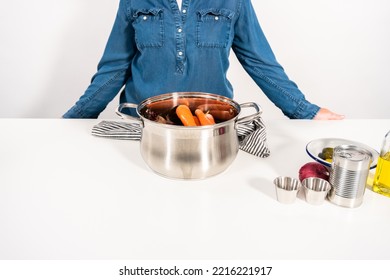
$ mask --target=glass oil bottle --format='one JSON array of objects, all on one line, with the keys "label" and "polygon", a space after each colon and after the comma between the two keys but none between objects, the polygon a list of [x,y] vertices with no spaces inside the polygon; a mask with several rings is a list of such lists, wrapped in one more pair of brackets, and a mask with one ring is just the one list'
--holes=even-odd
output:
[{"label": "glass oil bottle", "polygon": [[390,197],[390,130],[385,136],[378,161],[374,177],[373,188],[372,188],[374,192]]}]

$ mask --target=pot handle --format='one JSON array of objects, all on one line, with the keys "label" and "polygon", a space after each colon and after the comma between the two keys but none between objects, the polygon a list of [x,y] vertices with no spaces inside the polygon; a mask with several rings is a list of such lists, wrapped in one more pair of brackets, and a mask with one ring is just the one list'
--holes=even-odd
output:
[{"label": "pot handle", "polygon": [[136,109],[138,106],[137,104],[129,103],[121,103],[116,109],[115,113],[123,119],[131,120],[136,122],[143,126],[143,121],[139,118],[123,113],[122,110],[125,108],[132,108]]},{"label": "pot handle", "polygon": [[241,104],[240,103],[240,107],[243,108],[248,108],[253,107],[256,111],[256,113],[250,115],[237,119],[236,124],[236,125],[242,123],[254,120],[255,119],[260,117],[263,111],[262,109],[257,103],[253,102],[249,102]]}]

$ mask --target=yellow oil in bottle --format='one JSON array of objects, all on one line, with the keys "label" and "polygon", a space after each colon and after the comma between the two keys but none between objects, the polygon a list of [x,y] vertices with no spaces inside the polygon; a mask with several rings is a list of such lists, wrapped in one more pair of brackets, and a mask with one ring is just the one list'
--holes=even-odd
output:
[{"label": "yellow oil in bottle", "polygon": [[380,194],[390,197],[390,152],[387,152],[384,156],[380,156],[378,160],[378,165],[377,163],[376,171],[374,176],[373,191]]}]

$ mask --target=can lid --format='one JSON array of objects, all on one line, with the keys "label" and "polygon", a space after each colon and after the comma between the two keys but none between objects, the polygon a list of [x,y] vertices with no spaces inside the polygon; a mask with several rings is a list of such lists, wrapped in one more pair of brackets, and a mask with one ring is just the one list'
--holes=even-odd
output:
[{"label": "can lid", "polygon": [[373,157],[372,153],[366,149],[355,145],[341,145],[334,148],[333,161],[336,165],[342,166],[345,168],[354,170],[364,168],[370,165]]},{"label": "can lid", "polygon": [[341,145],[336,147],[335,146],[334,153],[335,156],[347,159],[351,161],[363,161],[372,158],[372,153],[366,149],[353,145]]}]

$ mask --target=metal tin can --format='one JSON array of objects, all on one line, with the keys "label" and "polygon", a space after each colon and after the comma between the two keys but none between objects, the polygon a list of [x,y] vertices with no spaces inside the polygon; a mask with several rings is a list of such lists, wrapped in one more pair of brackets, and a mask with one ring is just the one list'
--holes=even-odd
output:
[{"label": "metal tin can", "polygon": [[368,175],[373,156],[370,151],[360,147],[352,145],[342,145],[334,148],[332,165],[330,172],[330,182],[332,186],[327,198],[333,203],[340,206],[351,208],[357,207],[362,204]]}]

